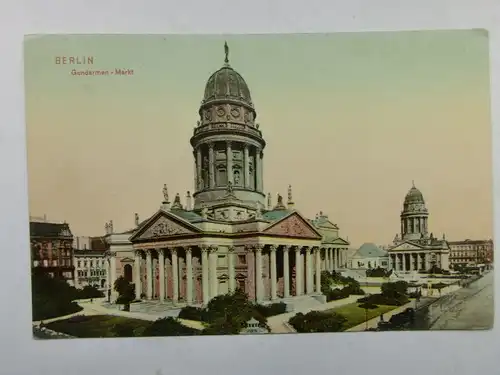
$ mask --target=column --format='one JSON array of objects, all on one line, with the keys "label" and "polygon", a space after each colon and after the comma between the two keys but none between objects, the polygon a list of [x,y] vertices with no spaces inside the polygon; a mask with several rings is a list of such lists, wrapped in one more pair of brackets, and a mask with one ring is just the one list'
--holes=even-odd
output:
[{"label": "column", "polygon": [[228,266],[229,286],[229,291],[230,293],[234,292],[236,288],[235,283],[235,274],[234,253],[234,247],[230,246],[228,250]]},{"label": "column", "polygon": [[402,271],[407,271],[406,268],[406,254],[404,253],[402,253]]},{"label": "column", "polygon": [[173,248],[170,249],[171,254],[172,264],[172,288],[173,292],[172,301],[175,305],[178,301],[179,295],[179,276],[178,267],[179,261],[178,263],[177,249]]},{"label": "column", "polygon": [[336,269],[335,262],[335,248],[329,248],[330,262],[330,271],[334,271]]},{"label": "column", "polygon": [[313,291],[313,287],[312,289],[313,284],[312,279],[312,265],[311,250],[310,248],[306,248],[306,288],[307,294],[311,294]]},{"label": "column", "polygon": [[209,292],[209,277],[208,273],[209,267],[208,261],[209,263],[208,255],[209,251],[208,247],[204,246],[201,247],[202,265],[202,289],[203,305],[207,305],[210,299]]},{"label": "column", "polygon": [[196,184],[195,186],[198,191],[203,189],[202,182],[202,155],[201,148],[199,145],[196,150]]},{"label": "column", "polygon": [[105,262],[106,280],[106,284],[107,290],[112,290],[111,281],[110,268],[111,270],[110,264],[110,260],[108,256],[105,257]]},{"label": "column", "polygon": [[326,248],[325,251],[325,270],[327,271],[331,271],[331,255],[330,248]]},{"label": "column", "polygon": [[164,249],[159,249],[158,252],[158,258],[159,280],[159,302],[163,302],[165,298],[165,272]]},{"label": "column", "polygon": [[260,148],[256,148],[255,166],[256,184],[256,190],[258,191],[262,191],[262,173],[261,154],[262,150]]},{"label": "column", "polygon": [[250,186],[250,182],[249,163],[249,145],[245,143],[244,148],[244,185],[247,190]]},{"label": "column", "polygon": [[316,271],[315,269],[316,275],[315,273],[316,287],[316,292],[317,294],[321,294],[321,257],[320,248],[315,248],[315,265]]},{"label": "column", "polygon": [[208,144],[209,148],[209,174],[210,188],[214,188],[215,186],[215,167],[214,148],[214,142],[213,144],[212,142]]},{"label": "column", "polygon": [[226,157],[227,175],[227,179],[228,183],[231,182],[234,186],[233,173],[233,163],[232,146],[231,141],[226,141]]},{"label": "column", "polygon": [[186,300],[188,305],[192,305],[193,301],[193,277],[192,256],[192,250],[190,246],[185,249],[186,253]]},{"label": "column", "polygon": [[136,299],[140,299],[141,297],[141,279],[140,270],[141,252],[139,251],[135,251],[134,268],[134,276],[135,291]]},{"label": "column", "polygon": [[210,292],[211,298],[214,298],[218,293],[218,289],[217,268],[217,248],[215,247],[211,247],[209,252],[210,276],[211,291]]},{"label": "column", "polygon": [[[326,269],[326,248],[322,249],[320,249],[320,267],[322,271],[325,271]],[[321,256],[321,251],[323,251],[324,257]]]},{"label": "column", "polygon": [[284,285],[284,298],[289,298],[290,296],[290,285],[289,264],[289,246],[283,246],[283,261],[284,273],[283,277]]},{"label": "column", "polygon": [[296,286],[296,296],[298,296],[302,295],[302,287],[303,283],[302,278],[303,272],[303,268],[301,264],[302,257],[301,256],[301,249],[299,246],[295,247],[295,265],[296,271],[295,269],[296,278],[295,282]]},{"label": "column", "polygon": [[262,250],[263,246],[258,244],[255,248],[255,272],[256,294],[256,298],[257,302],[262,302],[263,298],[263,294],[262,271]]},{"label": "column", "polygon": [[276,300],[277,298],[277,274],[276,255],[276,251],[277,251],[275,246],[270,246],[270,252],[271,268],[270,272],[271,276],[271,300]]},{"label": "column", "polygon": [[153,292],[152,289],[152,261],[152,257],[151,250],[147,249],[149,250],[146,250],[146,267],[147,275],[146,273],[147,279],[147,283],[146,298],[151,301]]}]

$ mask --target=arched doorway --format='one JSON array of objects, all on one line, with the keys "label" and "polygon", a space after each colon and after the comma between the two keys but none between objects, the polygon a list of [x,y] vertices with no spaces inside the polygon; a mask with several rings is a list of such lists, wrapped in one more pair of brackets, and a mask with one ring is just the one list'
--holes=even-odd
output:
[{"label": "arched doorway", "polygon": [[130,264],[126,264],[124,267],[124,277],[128,282],[132,282],[132,266]]},{"label": "arched doorway", "polygon": [[104,279],[102,279],[100,284],[102,289],[103,287],[104,289],[106,282],[106,280]]}]

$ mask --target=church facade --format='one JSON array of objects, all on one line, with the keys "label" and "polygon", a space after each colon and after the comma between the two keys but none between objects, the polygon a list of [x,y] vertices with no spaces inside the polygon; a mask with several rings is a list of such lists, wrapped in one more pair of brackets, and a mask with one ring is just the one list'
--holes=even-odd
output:
[{"label": "church facade", "polygon": [[400,233],[395,236],[392,246],[387,249],[390,261],[390,266],[393,270],[402,272],[409,271],[413,271],[428,270],[434,266],[445,270],[449,270],[449,263],[450,247],[444,236],[440,239],[435,238],[433,234],[428,232],[428,219],[429,215],[422,192],[413,185],[405,197],[403,205],[403,209],[400,216],[401,224],[401,228]]},{"label": "church facade", "polygon": [[212,297],[239,289],[246,291],[250,298],[259,302],[272,301],[306,295],[322,300],[320,284],[320,271],[346,267],[348,242],[339,236],[339,229],[322,211],[312,220],[305,217],[295,208],[292,195],[292,187],[288,186],[286,203],[280,194],[274,203],[271,195],[265,193],[263,175],[265,140],[256,120],[257,116],[248,87],[242,76],[229,65],[228,48],[225,44],[226,59],[223,66],[208,78],[199,112],[199,118],[190,141],[193,153],[194,171],[194,193],[187,192],[183,203],[178,193],[171,202],[166,184],[163,189],[163,200],[157,212],[141,223],[137,215],[133,229],[120,233],[114,231],[112,222],[106,224],[106,240],[109,246],[106,256],[109,271],[107,284],[110,291],[117,277],[123,276],[135,285],[136,296],[146,300],[168,301],[174,304],[205,305]]}]

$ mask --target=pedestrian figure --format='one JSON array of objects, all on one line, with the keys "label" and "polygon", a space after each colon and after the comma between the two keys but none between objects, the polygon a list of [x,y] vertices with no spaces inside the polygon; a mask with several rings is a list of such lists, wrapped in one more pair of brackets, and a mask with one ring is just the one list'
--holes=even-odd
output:
[{"label": "pedestrian figure", "polygon": [[383,322],[384,322],[384,317],[382,313],[380,316],[380,321]]}]

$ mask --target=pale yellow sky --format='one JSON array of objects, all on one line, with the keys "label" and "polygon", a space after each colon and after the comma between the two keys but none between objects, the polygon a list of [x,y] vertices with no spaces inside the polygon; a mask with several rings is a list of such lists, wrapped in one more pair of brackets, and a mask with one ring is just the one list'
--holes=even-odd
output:
[{"label": "pale yellow sky", "polygon": [[[171,195],[193,189],[193,155],[189,144],[206,81],[210,74],[222,66],[224,39],[229,43],[231,65],[243,76],[249,86],[263,135],[268,144],[264,152],[264,186],[275,198],[278,192],[285,196],[288,184],[292,184],[296,208],[310,218],[322,209],[340,227],[342,236],[358,246],[364,242],[389,243],[399,229],[399,216],[403,200],[413,181],[424,195],[430,212],[429,229],[439,237],[445,232],[448,240],[492,238],[492,172],[488,48],[487,32],[480,30],[382,33],[344,33],[320,35],[216,36],[55,36],[29,39],[25,48],[29,195],[31,215],[47,215],[49,219],[68,221],[75,235],[102,235],[105,221],[113,220],[116,231],[133,227],[135,211],[144,219],[153,214],[161,205],[163,184],[167,182]],[[94,56],[94,69],[134,68],[134,76],[79,77],[70,75],[72,66],[54,64],[55,56]]]}]

